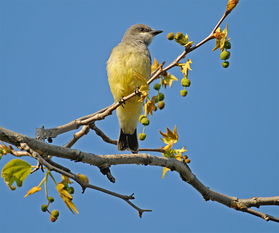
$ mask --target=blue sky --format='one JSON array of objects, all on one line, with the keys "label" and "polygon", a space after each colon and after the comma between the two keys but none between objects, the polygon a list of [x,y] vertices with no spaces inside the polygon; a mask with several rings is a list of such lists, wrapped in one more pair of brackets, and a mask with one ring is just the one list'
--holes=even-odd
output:
[{"label": "blue sky", "polygon": [[[144,23],[154,28],[164,30],[153,42],[150,47],[151,55],[161,61],[171,62],[182,50],[180,46],[166,39],[167,33],[180,31],[188,34],[191,40],[198,42],[210,32],[223,12],[226,2],[221,0],[132,1],[56,0],[0,0],[0,126],[34,137],[35,129],[43,125],[48,128],[63,124],[111,104],[113,100],[108,87],[105,67],[110,51],[120,40],[127,27],[136,23]],[[228,195],[244,198],[255,196],[275,196],[279,193],[278,156],[279,125],[278,120],[279,101],[278,70],[278,16],[279,4],[277,0],[261,1],[241,0],[239,5],[227,19],[232,46],[229,70],[220,66],[219,52],[211,52],[215,42],[210,42],[189,55],[193,62],[189,78],[193,81],[186,98],[179,97],[180,86],[178,82],[164,92],[166,96],[166,107],[151,118],[151,124],[147,129],[147,140],[141,143],[142,147],[159,147],[163,145],[158,131],[176,125],[180,138],[178,146],[187,146],[191,169],[208,187]],[[136,193],[135,203],[144,208],[150,208],[154,212],[145,214],[142,219],[138,218],[137,213],[122,201],[92,190],[87,190],[85,194],[80,193],[78,185],[73,199],[80,213],[74,217],[57,197],[54,208],[59,208],[61,215],[56,223],[50,223],[47,215],[40,211],[40,205],[45,202],[43,192],[23,199],[25,192],[40,181],[42,174],[31,175],[22,187],[13,192],[9,191],[1,178],[0,223],[2,232],[133,232],[278,232],[278,224],[264,221],[244,213],[238,212],[213,202],[205,202],[193,188],[180,180],[178,174],[170,172],[161,180],[161,168],[130,165],[115,166],[111,169],[118,182],[110,184],[95,167],[55,159],[71,168],[73,172],[87,174],[92,183],[124,194]],[[92,132],[76,144],[75,148],[98,154],[117,153],[115,146],[105,144]],[[96,124],[112,138],[118,137],[117,119],[114,115]],[[71,138],[72,132],[54,140],[54,144],[62,144]],[[278,216],[279,212],[277,207],[266,207],[259,210]],[[5,157],[0,161],[1,167],[12,157]],[[180,70],[174,69],[171,73],[181,78]]]}]

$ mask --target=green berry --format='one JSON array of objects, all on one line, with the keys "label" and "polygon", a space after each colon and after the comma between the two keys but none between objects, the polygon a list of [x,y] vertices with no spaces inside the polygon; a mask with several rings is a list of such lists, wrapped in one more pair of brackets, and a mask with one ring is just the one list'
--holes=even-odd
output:
[{"label": "green berry", "polygon": [[140,123],[142,119],[147,117],[144,115],[140,115],[139,119],[138,119]]},{"label": "green berry", "polygon": [[67,191],[71,194],[74,194],[74,188],[72,187],[68,187]]},{"label": "green berry", "polygon": [[159,98],[157,94],[155,97],[154,95],[155,98],[154,99],[155,103],[158,103],[159,102]]},{"label": "green berry", "polygon": [[49,195],[48,200],[50,203],[54,202],[54,198],[50,196]]},{"label": "green berry", "polygon": [[228,68],[229,66],[229,62],[228,61],[224,61],[222,64],[223,68]]},{"label": "green berry", "polygon": [[180,32],[177,32],[174,38],[177,40],[179,40],[183,38],[184,38],[184,34]]},{"label": "green berry", "polygon": [[158,101],[160,101],[164,100],[165,97],[163,93],[159,92],[157,96],[158,96]]},{"label": "green berry", "polygon": [[23,181],[19,180],[16,182],[18,187],[21,187],[22,186],[22,182]]},{"label": "green berry", "polygon": [[180,95],[184,97],[187,95],[188,91],[185,89],[184,89],[180,91]]},{"label": "green berry", "polygon": [[159,83],[155,83],[157,84],[154,84],[153,88],[158,91],[160,90],[161,86],[161,84]]},{"label": "green berry", "polygon": [[161,111],[165,106],[165,102],[164,101],[160,101],[159,103],[158,101],[158,107]]},{"label": "green berry", "polygon": [[140,133],[138,136],[139,140],[145,140],[146,136],[146,134],[144,133]]},{"label": "green berry", "polygon": [[191,81],[187,78],[182,78],[181,81],[181,85],[184,87],[189,87],[191,83]]},{"label": "green berry", "polygon": [[224,48],[227,49],[231,49],[231,45],[230,41],[225,41]]},{"label": "green berry", "polygon": [[53,210],[51,213],[52,216],[56,218],[59,216],[59,211],[57,210]]},{"label": "green berry", "polygon": [[220,57],[221,60],[225,60],[229,59],[230,55],[230,52],[225,50],[221,52]]},{"label": "green berry", "polygon": [[169,33],[168,32],[167,39],[169,40],[173,40],[175,36],[173,32]]},{"label": "green berry", "polygon": [[48,205],[44,204],[40,206],[42,207],[41,208],[42,212],[46,212],[48,208]]},{"label": "green berry", "polygon": [[146,117],[144,118],[142,118],[140,122],[141,124],[145,126],[149,125],[149,123],[150,123],[148,118]]}]

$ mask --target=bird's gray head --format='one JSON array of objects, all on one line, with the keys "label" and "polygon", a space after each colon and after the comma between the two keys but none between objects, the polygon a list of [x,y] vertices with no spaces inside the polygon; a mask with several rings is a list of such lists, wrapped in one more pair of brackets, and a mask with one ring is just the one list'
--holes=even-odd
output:
[{"label": "bird's gray head", "polygon": [[151,42],[153,37],[164,31],[159,30],[155,30],[146,25],[142,24],[135,24],[128,28],[128,29],[124,35],[122,41],[127,42],[137,42],[144,43],[147,47]]}]

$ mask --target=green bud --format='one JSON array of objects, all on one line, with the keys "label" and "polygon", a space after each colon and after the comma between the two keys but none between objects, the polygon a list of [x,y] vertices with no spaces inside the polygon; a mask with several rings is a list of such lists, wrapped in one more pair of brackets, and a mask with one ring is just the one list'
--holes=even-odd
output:
[{"label": "green bud", "polygon": [[74,194],[74,188],[73,187],[69,187],[67,190],[70,194]]},{"label": "green bud", "polygon": [[169,32],[171,33],[168,33],[167,38],[169,40],[173,40],[175,36],[173,32]]},{"label": "green bud", "polygon": [[225,50],[221,52],[220,57],[221,60],[225,60],[229,59],[230,55],[230,52]]},{"label": "green bud", "polygon": [[155,103],[158,103],[159,101],[158,95],[156,95],[154,99]]},{"label": "green bud", "polygon": [[54,202],[54,198],[50,196],[49,195],[48,200],[50,203]]},{"label": "green bud", "polygon": [[158,101],[158,107],[161,111],[165,106],[165,102],[164,101],[160,101],[159,103]]},{"label": "green bud", "polygon": [[177,40],[183,39],[184,38],[184,34],[180,32],[177,32],[174,38]]},{"label": "green bud", "polygon": [[160,101],[164,100],[164,96],[165,97],[163,93],[159,92],[157,96],[158,96],[158,100]]},{"label": "green bud", "polygon": [[139,140],[145,140],[146,136],[146,134],[144,133],[140,133],[138,136]]},{"label": "green bud", "polygon": [[147,117],[144,115],[140,115],[139,119],[138,119],[140,123],[142,119]]},{"label": "green bud", "polygon": [[230,41],[226,40],[228,41],[225,41],[224,48],[227,49],[231,49],[231,45]]},{"label": "green bud", "polygon": [[59,211],[57,210],[53,210],[51,213],[52,216],[56,218],[59,216]]},{"label": "green bud", "polygon": [[46,212],[48,208],[48,205],[44,204],[42,205],[41,206],[41,210],[42,212]]},{"label": "green bud", "polygon": [[161,86],[161,84],[159,83],[155,83],[157,84],[154,84],[153,88],[158,91],[160,90]]},{"label": "green bud", "polygon": [[177,32],[174,38],[175,38],[176,42],[179,43],[179,44],[184,46],[185,45],[188,43],[188,40],[183,33],[179,32]]},{"label": "green bud", "polygon": [[184,87],[189,87],[191,83],[191,81],[187,78],[182,78],[181,81],[181,85]]},{"label": "green bud", "polygon": [[148,118],[146,117],[144,118],[142,118],[140,122],[141,124],[145,126],[149,125],[149,123],[150,123]]},{"label": "green bud", "polygon": [[185,89],[184,89],[180,91],[180,95],[184,97],[187,95],[188,91]]},{"label": "green bud", "polygon": [[228,61],[224,61],[222,64],[223,68],[228,68],[229,66],[229,62]]}]

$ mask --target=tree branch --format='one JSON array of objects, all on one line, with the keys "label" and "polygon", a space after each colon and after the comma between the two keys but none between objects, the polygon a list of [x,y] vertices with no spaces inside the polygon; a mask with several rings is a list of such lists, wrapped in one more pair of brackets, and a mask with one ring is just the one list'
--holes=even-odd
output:
[{"label": "tree branch", "polygon": [[[254,197],[246,199],[240,199],[220,193],[210,189],[201,182],[193,173],[187,164],[171,158],[159,157],[146,154],[124,154],[102,155],[97,155],[67,148],[48,144],[43,142],[9,130],[0,127],[0,140],[14,145],[18,147],[21,143],[25,143],[32,150],[40,154],[41,153],[71,160],[78,161],[100,167],[107,167],[111,165],[126,164],[140,164],[153,166],[166,167],[174,171],[178,172],[182,180],[188,183],[200,193],[206,201],[210,200],[215,201],[233,209],[251,214],[259,217],[267,221],[279,222],[279,218],[260,212],[248,207],[258,207],[267,205],[278,206],[279,204],[279,196],[269,197]],[[133,207],[138,210],[140,217],[143,212],[150,210],[143,210],[139,211],[130,201],[122,198],[124,200]],[[78,179],[76,180],[75,176],[70,177],[80,183]],[[60,173],[65,172],[56,170]]]},{"label": "tree branch", "polygon": [[[121,199],[128,203],[131,206],[136,210],[137,210],[140,217],[142,217],[143,212],[150,212],[153,210],[143,209],[142,209],[137,206],[133,203],[130,200],[135,199],[133,194],[128,196],[129,195],[124,195],[96,186],[89,183],[84,183],[76,174],[72,173],[68,168],[67,170],[59,168],[64,166],[59,165],[59,164],[48,161],[42,156],[37,152],[30,148],[27,143],[20,143],[20,147],[32,155],[32,157],[36,158],[40,165],[44,165],[46,167],[51,171],[54,171],[60,174],[68,177],[77,182],[82,187],[82,191],[84,194],[85,189],[88,188],[96,190],[104,193]],[[38,170],[40,166],[38,165],[36,170]]]},{"label": "tree branch", "polygon": [[[80,126],[89,125],[95,122],[95,121],[102,120],[109,115],[111,115],[114,110],[118,107],[124,102],[132,98],[136,95],[136,91],[135,91],[127,96],[123,97],[122,101],[113,104],[96,112],[86,116],[81,117],[70,122],[64,125],[49,129],[39,128],[36,131],[36,138],[39,139],[55,138],[59,135],[79,128]],[[158,78],[162,74],[174,67],[178,65],[179,61],[186,57],[186,55],[190,53],[207,42],[215,38],[214,34],[217,29],[229,14],[227,10],[222,16],[209,35],[201,41],[195,45],[191,47],[185,48],[183,52],[167,66],[163,68],[165,61],[152,73],[148,79],[147,83],[148,85]],[[71,147],[71,143],[75,143],[80,137],[76,137],[76,138],[72,140],[69,144]]]}]

